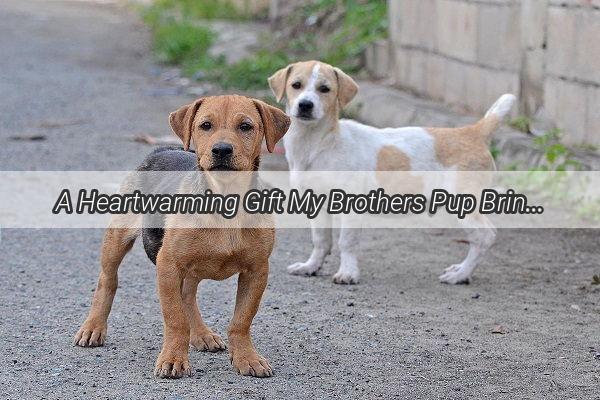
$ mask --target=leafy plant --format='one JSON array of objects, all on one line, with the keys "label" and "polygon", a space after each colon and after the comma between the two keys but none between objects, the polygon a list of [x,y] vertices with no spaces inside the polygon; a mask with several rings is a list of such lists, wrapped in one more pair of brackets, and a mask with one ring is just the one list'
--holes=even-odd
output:
[{"label": "leafy plant", "polygon": [[152,5],[143,10],[143,18],[154,32],[154,49],[160,61],[180,65],[187,76],[199,76],[225,88],[236,88],[244,90],[266,87],[265,77],[288,64],[292,59],[320,59],[352,72],[360,66],[362,53],[369,43],[385,35],[387,31],[386,2],[381,0],[315,0],[291,15],[284,25],[293,27],[287,30],[287,38],[278,38],[277,44],[268,37],[263,47],[254,54],[229,66],[222,57],[214,57],[209,54],[209,49],[215,39],[215,34],[208,28],[200,24],[201,20],[218,18],[237,19],[248,18],[229,0],[155,0]]},{"label": "leafy plant", "polygon": [[580,162],[574,159],[574,153],[567,147],[561,143],[562,131],[558,129],[552,129],[543,135],[539,136],[534,139],[534,144],[543,154],[543,163],[533,170],[552,171],[580,170],[582,166]]},{"label": "leafy plant", "polygon": [[520,131],[524,133],[530,133],[531,121],[531,119],[526,116],[518,116],[510,121],[509,124],[513,129]]},{"label": "leafy plant", "polygon": [[494,160],[497,160],[501,152],[499,148],[494,144],[492,142],[492,145],[490,147],[490,152]]}]

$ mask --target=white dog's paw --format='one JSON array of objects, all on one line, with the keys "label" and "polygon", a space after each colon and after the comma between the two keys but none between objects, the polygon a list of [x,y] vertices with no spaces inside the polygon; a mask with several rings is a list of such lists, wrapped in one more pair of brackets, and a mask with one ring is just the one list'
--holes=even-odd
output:
[{"label": "white dog's paw", "polygon": [[359,281],[359,273],[357,272],[353,272],[343,271],[339,270],[333,277],[333,282],[337,284],[357,284]]},{"label": "white dog's paw", "polygon": [[308,276],[315,275],[320,268],[320,266],[314,263],[304,262],[298,262],[288,266],[287,269],[288,273],[295,275],[301,275]]},{"label": "white dog's paw", "polygon": [[453,284],[470,284],[470,272],[460,264],[455,264],[445,269],[445,271],[439,278],[442,283]]}]

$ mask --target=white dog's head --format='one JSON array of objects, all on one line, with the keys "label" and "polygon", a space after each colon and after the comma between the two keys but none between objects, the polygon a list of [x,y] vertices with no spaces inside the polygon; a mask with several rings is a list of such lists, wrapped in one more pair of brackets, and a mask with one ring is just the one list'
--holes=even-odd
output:
[{"label": "white dog's head", "polygon": [[308,61],[291,64],[277,72],[269,78],[268,82],[278,102],[286,97],[287,114],[301,123],[310,124],[316,124],[324,118],[338,118],[340,110],[352,100],[358,91],[358,86],[353,79],[338,68],[318,61]]}]

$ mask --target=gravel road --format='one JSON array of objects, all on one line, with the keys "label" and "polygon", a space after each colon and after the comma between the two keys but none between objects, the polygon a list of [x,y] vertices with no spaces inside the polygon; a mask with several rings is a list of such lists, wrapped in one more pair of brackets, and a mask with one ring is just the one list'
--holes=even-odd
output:
[{"label": "gravel road", "polygon": [[[369,230],[365,235],[361,285],[339,287],[330,281],[339,261],[335,252],[319,277],[305,278],[287,275],[284,267],[309,255],[309,232],[302,230],[279,231],[269,286],[252,330],[255,343],[275,368],[275,377],[263,380],[235,375],[225,354],[191,353],[195,376],[175,381],[154,379],[152,369],[161,344],[162,322],[156,293],[154,268],[137,244],[121,268],[120,286],[109,322],[109,335],[106,347],[91,349],[73,347],[70,341],[87,312],[97,277],[101,230],[1,230],[0,329],[0,398],[208,399],[213,398],[276,399],[305,398],[555,398],[598,399],[600,390],[600,285],[591,285],[593,275],[600,272],[598,232],[578,230],[500,230],[497,243],[476,273],[472,285],[450,286],[439,284],[436,277],[443,268],[460,259],[466,250],[460,230]],[[2,0],[0,8],[0,170],[121,170],[134,167],[152,147],[130,140],[136,134],[168,135],[167,113],[189,100],[160,78],[161,69],[153,65],[148,49],[148,33],[131,12],[115,5],[79,2]],[[207,322],[223,335],[233,310],[235,279],[222,282],[205,282],[201,288],[201,307]],[[46,140],[13,140],[42,135]],[[491,333],[495,326],[502,325],[504,334]]]}]

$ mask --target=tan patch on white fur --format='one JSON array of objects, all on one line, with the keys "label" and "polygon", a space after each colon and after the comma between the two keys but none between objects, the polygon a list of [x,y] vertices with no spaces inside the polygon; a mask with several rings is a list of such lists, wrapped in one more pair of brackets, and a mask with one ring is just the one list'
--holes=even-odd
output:
[{"label": "tan patch on white fur", "polygon": [[499,123],[498,119],[493,115],[479,120],[476,124],[457,128],[425,128],[434,138],[436,157],[440,163],[446,167],[452,167],[464,171],[478,171],[495,170],[495,166],[493,158],[488,148],[489,144],[489,136],[497,127]]},{"label": "tan patch on white fur", "polygon": [[[412,193],[422,193],[424,187],[422,178],[414,176],[407,172],[411,171],[411,162],[409,157],[403,152],[393,145],[386,145],[380,149],[377,156],[376,175],[377,182],[389,193],[401,193],[405,194]],[[387,171],[407,171],[401,175],[401,179],[398,179],[398,174],[392,174]]]},{"label": "tan patch on white fur", "polygon": [[376,167],[378,171],[410,171],[410,158],[403,152],[396,147],[391,145],[387,145],[382,147],[378,153],[377,160],[377,167]]}]

